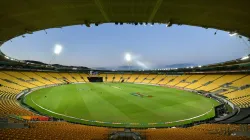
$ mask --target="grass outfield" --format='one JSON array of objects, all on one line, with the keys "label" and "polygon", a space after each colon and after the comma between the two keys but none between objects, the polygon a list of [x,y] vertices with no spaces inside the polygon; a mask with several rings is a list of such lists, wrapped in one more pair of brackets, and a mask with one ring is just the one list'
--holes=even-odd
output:
[{"label": "grass outfield", "polygon": [[[51,87],[38,90],[26,96],[24,102],[38,111],[45,114],[70,121],[93,125],[123,127],[153,127],[172,126],[189,123],[194,121],[207,119],[214,116],[214,111],[212,107],[219,104],[217,101],[189,92],[175,89],[157,86],[133,84],[127,83],[86,83],[82,84],[78,84],[64,85],[56,87]],[[184,121],[176,122],[180,120]],[[197,116],[200,117],[193,118]]]}]

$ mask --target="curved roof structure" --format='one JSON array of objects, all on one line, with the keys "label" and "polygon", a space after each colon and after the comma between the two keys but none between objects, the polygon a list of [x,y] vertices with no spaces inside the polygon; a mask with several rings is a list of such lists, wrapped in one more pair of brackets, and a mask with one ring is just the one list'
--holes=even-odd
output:
[{"label": "curved roof structure", "polygon": [[221,1],[209,0],[205,1],[201,0],[44,0],[40,1],[36,0],[0,0],[0,44],[14,37],[27,33],[31,33],[35,31],[51,28],[60,27],[71,25],[97,23],[124,22],[130,22],[165,23],[182,24],[198,26],[209,28],[215,28],[228,31],[235,31],[244,36],[250,37],[250,7],[249,9],[250,1],[248,0],[240,0],[242,1],[232,0]]}]

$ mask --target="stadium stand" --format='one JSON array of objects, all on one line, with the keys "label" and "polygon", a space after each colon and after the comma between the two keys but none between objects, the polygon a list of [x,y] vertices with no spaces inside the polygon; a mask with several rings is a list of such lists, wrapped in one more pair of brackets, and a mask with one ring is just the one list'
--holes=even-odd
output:
[{"label": "stadium stand", "polygon": [[99,74],[100,77],[103,77],[103,81],[106,82],[108,81],[106,81],[107,79],[106,80],[107,75],[105,74]]},{"label": "stadium stand", "polygon": [[122,78],[124,81],[125,82],[129,81],[128,80],[131,76],[131,74],[124,74],[123,73]]},{"label": "stadium stand", "polygon": [[233,82],[230,86],[237,87],[238,87],[238,88],[246,85],[250,85],[250,76],[248,75],[238,80]]},{"label": "stadium stand", "polygon": [[205,76],[206,75],[193,75],[187,78],[187,79],[182,81],[178,84],[175,86],[181,87],[185,87],[196,82],[201,78]]},{"label": "stadium stand", "polygon": [[232,82],[244,77],[246,75],[225,75],[223,76],[218,79],[217,79],[211,83],[205,86],[198,88],[197,90],[211,91],[211,90],[224,86],[226,84],[230,84]]},{"label": "stadium stand", "polygon": [[151,74],[147,76],[142,82],[143,83],[148,84],[149,83],[157,77],[157,75]]},{"label": "stadium stand", "polygon": [[90,75],[82,73],[80,75],[82,79],[86,82],[90,82],[89,81],[87,77]]},{"label": "stadium stand", "polygon": [[165,84],[169,86],[174,86],[180,83],[181,82],[182,82],[186,79],[192,75],[179,75],[181,76],[176,76],[175,78],[170,80],[169,82],[168,80],[168,83]]},{"label": "stadium stand", "polygon": [[0,103],[0,117],[9,117],[9,115],[33,115],[35,114],[21,107],[20,106],[16,99],[16,95],[18,94],[17,92],[9,89],[3,88],[1,88],[0,93],[0,98],[1,96]]},{"label": "stadium stand", "polygon": [[8,81],[4,81],[7,79],[1,80],[3,79],[0,79],[0,83],[1,85],[9,87],[15,89],[20,90],[24,90],[28,88],[23,86],[17,84],[10,81],[6,82]]},{"label": "stadium stand", "polygon": [[54,83],[48,80],[43,78],[36,73],[30,72],[20,72],[23,74],[33,79],[35,79],[39,82],[43,84],[41,85],[40,86],[53,84]]},{"label": "stadium stand", "polygon": [[167,76],[165,75],[158,75],[149,83],[153,84],[157,84],[161,81]]},{"label": "stadium stand", "polygon": [[35,72],[36,75],[37,73],[38,77],[40,77],[46,81],[45,83],[50,82],[50,83],[59,84],[63,83],[63,82],[54,77],[47,73],[43,72]]},{"label": "stadium stand", "polygon": [[166,76],[157,83],[160,85],[166,85],[164,84],[168,83],[176,78],[176,76],[172,75],[174,76],[168,75]]},{"label": "stadium stand", "polygon": [[32,84],[36,86],[41,86],[45,85],[45,84],[38,81],[37,80],[37,79],[32,78],[32,79],[25,75],[19,72],[4,72],[7,74],[19,79],[28,83]]},{"label": "stadium stand", "polygon": [[30,128],[16,129],[1,129],[1,135],[0,139],[4,138],[5,139],[16,139],[25,140],[30,139],[28,140],[41,139],[45,140],[66,139],[73,139],[80,140],[84,139],[88,140],[93,139],[103,139],[108,138],[104,135],[106,134],[107,136],[108,130],[109,129],[105,128],[91,126],[87,126],[76,124],[72,124],[64,122],[38,122],[34,123],[29,123]]},{"label": "stadium stand", "polygon": [[33,88],[37,86],[32,84],[31,84],[22,80],[7,74],[4,72],[0,72],[0,76],[2,80],[5,80],[11,83],[12,82],[18,85],[28,88]]},{"label": "stadium stand", "polygon": [[49,72],[51,73],[46,73],[49,75],[58,80],[62,83],[65,83],[64,79],[65,78],[58,73]]},{"label": "stadium stand", "polygon": [[146,131],[147,139],[152,140],[160,139],[158,140],[169,139],[174,140],[187,139],[204,140],[204,139],[208,140],[212,140],[216,139],[220,140],[239,139],[248,139],[245,137],[232,137],[228,135],[228,136],[217,135],[215,134],[211,134],[207,131],[206,131],[199,129],[195,129],[191,127],[192,128],[180,128],[162,129],[150,129]]},{"label": "stadium stand", "polygon": [[218,78],[222,77],[224,75],[205,75],[207,76],[203,77],[196,82],[187,86],[186,88],[192,89],[196,89],[209,83],[210,82],[211,82],[217,79]]},{"label": "stadium stand", "polygon": [[69,73],[73,78],[74,80],[75,78],[76,82],[85,82],[84,79],[82,79],[80,75],[77,73]]},{"label": "stadium stand", "polygon": [[62,75],[63,77],[64,78],[71,82],[77,82],[70,74],[66,73],[60,73],[61,77]]},{"label": "stadium stand", "polygon": [[140,76],[137,74],[131,74],[127,81],[125,82],[131,82],[132,83]]},{"label": "stadium stand", "polygon": [[[196,0],[190,1],[169,1],[165,0],[133,1],[123,0],[106,2],[97,0],[93,1],[73,1],[54,2],[50,0],[38,1],[6,1],[2,0],[0,3],[1,7],[0,38],[0,45],[15,37],[26,34],[31,34],[35,31],[44,30],[48,28],[59,28],[70,25],[85,25],[91,28],[90,24],[108,23],[115,22],[115,25],[130,22],[135,25],[142,24],[153,24],[157,22],[165,24],[170,28],[173,24],[199,26],[205,28],[215,28],[219,30],[225,30],[229,32],[238,34],[238,38],[245,37],[250,37],[249,14],[249,1],[233,1],[221,2],[205,1],[201,2]],[[219,95],[225,97],[241,108],[235,117],[231,117],[221,123],[249,123],[250,119],[249,114],[249,89],[249,75],[241,74],[234,74],[228,75],[225,73],[221,74],[207,74],[203,77],[194,77],[191,75],[158,75],[149,83],[158,84],[179,88],[191,89]],[[88,82],[88,74],[77,74],[67,73],[63,74],[56,72],[17,72],[0,71],[0,123],[2,121],[1,117],[6,117],[9,115],[33,115],[35,114],[21,107],[15,99],[20,92],[44,85],[61,84],[68,82],[77,82],[81,81]],[[14,128],[0,129],[0,139],[31,139],[49,139],[53,140],[58,139],[107,139],[109,129],[68,123],[64,122],[28,122],[30,128],[20,129]],[[242,125],[214,124],[205,124],[187,128],[174,128],[134,130],[145,134],[149,140],[174,139],[209,139],[213,140],[228,139],[248,139],[250,138],[236,136],[231,132],[241,130]],[[218,70],[231,70],[224,67],[229,66],[233,63],[238,63],[238,60],[215,64],[212,66],[218,66]],[[133,83],[140,74],[122,74],[124,81]],[[44,65],[41,70],[55,70],[52,66],[46,67]],[[139,80],[135,81],[148,83],[148,79]],[[237,70],[241,70],[243,64],[236,66]],[[11,65],[8,65],[11,70],[15,69]],[[32,66],[24,61],[26,66]],[[114,81],[111,77],[108,82]],[[249,124],[244,130],[249,129]],[[210,64],[208,70],[215,70],[210,68]],[[19,65],[15,68],[19,69]],[[244,64],[245,66],[250,64]]]},{"label": "stadium stand", "polygon": [[138,75],[139,76],[135,79],[134,83],[142,83],[145,79],[146,78],[148,77],[148,74],[142,74]]},{"label": "stadium stand", "polygon": [[113,82],[114,78],[114,74],[108,74],[106,75],[107,79],[106,78],[107,82]]},{"label": "stadium stand", "polygon": [[[230,101],[239,106],[241,110],[236,117],[232,117],[219,123],[248,123],[249,117],[250,93],[250,88],[239,89],[242,87],[249,84],[249,75],[174,75],[169,75],[129,74],[107,74],[109,78],[109,82],[118,81],[119,78],[128,79],[127,82],[138,82],[148,84],[148,83],[155,84],[160,84],[168,86],[172,85],[180,88],[199,89],[203,87],[208,91],[212,91],[211,88],[218,87],[226,83],[231,83],[230,86],[240,88],[236,91],[231,92],[224,94]],[[29,116],[34,116],[38,114],[29,111],[20,106],[18,101],[16,100],[16,96],[22,91],[32,88],[46,85],[61,84],[65,80],[72,82],[85,82],[88,76],[87,74],[69,73],[57,73],[35,72],[13,72],[5,71],[0,73],[1,76],[0,81],[0,117],[9,117],[10,115]],[[30,128],[14,129],[1,129],[1,136],[5,139],[26,139],[28,135],[30,139],[73,139],[71,138],[78,139],[106,139],[111,129],[107,128],[98,127],[81,125],[64,122],[31,122],[33,123],[28,123]],[[224,134],[241,129],[239,125],[230,125],[230,127],[226,124],[205,124],[187,128],[174,128],[139,130],[133,130],[147,135],[147,139],[186,139],[202,139],[205,137],[210,137],[207,139],[246,139],[246,137],[234,137]],[[100,74],[99,76],[105,77],[106,74]],[[33,78],[37,82],[31,82]],[[111,77],[116,77],[113,81]],[[80,131],[84,135],[79,135]],[[227,131],[229,127],[231,131]],[[127,78],[132,77],[131,80]],[[17,122],[17,120],[10,118]],[[213,84],[209,87],[206,86]],[[42,135],[46,133],[46,136]]]},{"label": "stadium stand", "polygon": [[116,74],[115,73],[113,82],[120,82],[121,78],[122,78],[122,74]]},{"label": "stadium stand", "polygon": [[240,90],[226,94],[224,95],[229,98],[230,101],[242,108],[246,108],[250,107],[250,88],[245,89],[241,90]]}]

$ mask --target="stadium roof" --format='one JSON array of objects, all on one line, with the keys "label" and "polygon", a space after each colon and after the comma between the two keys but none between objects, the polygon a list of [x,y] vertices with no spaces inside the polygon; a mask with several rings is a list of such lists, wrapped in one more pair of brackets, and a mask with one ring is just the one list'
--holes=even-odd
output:
[{"label": "stadium roof", "polygon": [[214,28],[229,31],[235,31],[244,36],[250,37],[250,0],[244,0],[239,1],[235,0],[190,0],[44,0],[40,1],[36,0],[0,0],[0,44],[14,37],[27,33],[31,33],[35,31],[51,28],[60,27],[71,25],[97,23],[124,22],[122,23],[128,22],[167,23],[193,25],[208,28]]}]

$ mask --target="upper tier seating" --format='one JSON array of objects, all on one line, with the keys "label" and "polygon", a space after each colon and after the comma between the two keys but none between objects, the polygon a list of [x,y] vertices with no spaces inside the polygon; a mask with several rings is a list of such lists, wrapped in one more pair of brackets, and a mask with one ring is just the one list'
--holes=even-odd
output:
[{"label": "upper tier seating", "polygon": [[122,78],[124,81],[125,82],[130,78],[131,74],[124,74],[123,73]]},{"label": "upper tier seating", "polygon": [[205,76],[206,75],[193,75],[189,77],[183,81],[182,81],[178,84],[175,86],[181,87],[185,87],[191,84],[196,82],[197,81],[201,78]]},{"label": "upper tier seating", "polygon": [[186,88],[192,89],[196,89],[203,86],[205,84],[209,82],[211,82],[223,76],[224,75],[207,75],[203,77],[196,82],[187,86]]},{"label": "upper tier seating", "polygon": [[138,75],[137,79],[133,82],[135,83],[142,83],[144,80],[146,78],[150,75],[147,74],[141,74],[139,75]]},{"label": "upper tier seating", "polygon": [[80,77],[82,76],[77,73],[69,73],[72,77],[72,78],[76,80],[76,82],[85,82],[83,78]]},{"label": "upper tier seating", "polygon": [[107,82],[113,82],[114,74],[107,74],[106,77]]},{"label": "upper tier seating", "polygon": [[153,79],[157,77],[157,75],[155,75],[151,74],[153,75],[149,75],[146,77],[147,78],[143,80],[142,83],[146,83],[144,84],[150,83]]},{"label": "upper tier seating", "polygon": [[151,81],[150,84],[157,84],[167,76],[165,75],[158,75],[154,78],[155,79]]},{"label": "upper tier seating", "polygon": [[170,82],[176,78],[178,76],[173,76],[175,75],[171,76],[173,75],[167,75],[164,77],[165,78],[158,82],[160,83],[157,84],[164,85]]},{"label": "upper tier seating", "polygon": [[170,82],[166,83],[166,85],[171,86],[175,86],[181,82],[181,81],[185,80],[189,77],[191,76],[189,75],[181,75],[176,77],[174,77],[176,78],[172,80],[174,81],[168,81]]},{"label": "upper tier seating", "polygon": [[113,82],[120,82],[122,75],[123,74],[115,74],[114,77]]},{"label": "upper tier seating", "polygon": [[216,88],[220,87],[225,84],[230,83],[241,78],[245,76],[246,75],[226,75],[224,76],[223,76],[217,79],[210,84],[209,84],[206,86],[201,87],[196,90],[199,90],[210,91]]},{"label": "upper tier seating", "polygon": [[86,78],[90,76],[87,74],[81,73],[79,74],[85,82],[89,82],[88,78]]},{"label": "upper tier seating", "polygon": [[63,83],[63,82],[54,77],[48,73],[42,72],[35,72],[35,74],[36,74],[41,77],[41,78],[45,80],[44,82],[46,83],[50,83],[59,84]]},{"label": "upper tier seating", "polygon": [[129,82],[133,83],[136,79],[137,78],[140,76],[137,74],[131,74],[129,78],[126,82]]}]

